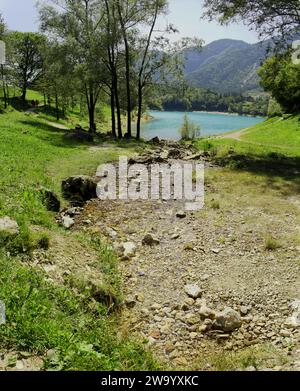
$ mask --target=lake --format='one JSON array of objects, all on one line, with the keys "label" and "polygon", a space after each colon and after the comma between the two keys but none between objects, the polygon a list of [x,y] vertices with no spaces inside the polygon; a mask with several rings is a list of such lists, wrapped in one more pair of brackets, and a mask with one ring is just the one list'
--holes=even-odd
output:
[{"label": "lake", "polygon": [[[260,117],[252,117],[233,115],[211,113],[197,112],[190,112],[187,113],[190,120],[201,127],[201,137],[206,136],[219,135],[230,131],[244,129],[264,121],[264,118]],[[150,139],[157,136],[162,139],[177,140],[181,139],[179,130],[182,124],[185,113],[181,112],[168,112],[150,111],[149,113],[154,119],[142,125],[142,137],[146,139]]]}]

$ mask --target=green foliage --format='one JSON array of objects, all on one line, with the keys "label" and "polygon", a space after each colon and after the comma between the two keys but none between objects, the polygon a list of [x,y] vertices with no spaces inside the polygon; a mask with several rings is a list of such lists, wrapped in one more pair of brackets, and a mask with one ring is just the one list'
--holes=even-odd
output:
[{"label": "green foliage", "polygon": [[276,100],[287,112],[291,113],[300,111],[300,65],[293,64],[291,58],[291,53],[288,52],[282,55],[276,55],[266,61],[259,71],[259,74],[261,78],[261,83],[265,90],[272,93],[273,96]]},{"label": "green foliage", "polygon": [[299,7],[299,0],[255,0],[251,1],[239,0],[233,0],[229,1],[225,0],[206,0],[204,4],[206,8],[206,16],[210,19],[215,18],[222,23],[226,23],[240,19],[245,23],[247,23],[256,29],[261,35],[274,38],[275,37],[288,37],[298,31],[299,31],[300,20]]},{"label": "green foliage", "polygon": [[[288,163],[286,160],[287,157],[294,158],[300,157],[300,119],[299,115],[289,116],[288,118],[276,117],[267,120],[250,128],[239,136],[239,140],[224,138],[217,138],[201,139],[196,141],[195,145],[201,150],[207,149],[208,144],[210,147],[209,151],[216,150],[218,158],[232,154],[232,150],[236,151],[232,158],[234,158],[238,155],[245,156],[250,156],[256,159],[269,160],[276,160],[277,164],[283,165]],[[243,163],[247,165],[247,161],[243,160]],[[290,164],[293,164],[292,159]]]},{"label": "green foliage", "polygon": [[117,336],[114,316],[108,315],[105,305],[92,303],[91,297],[85,297],[68,288],[55,286],[46,282],[43,275],[29,267],[23,266],[16,260],[6,258],[3,254],[0,254],[0,296],[6,305],[7,324],[0,326],[1,348],[17,349],[34,353],[38,355],[46,356],[46,352],[51,348],[53,353],[45,360],[45,368],[59,370],[146,370],[157,369],[157,365],[141,345],[131,340],[125,340]]},{"label": "green foliage", "polygon": [[149,100],[150,107],[156,109],[163,109],[167,111],[195,111],[224,112],[237,113],[243,115],[260,115],[265,116],[267,112],[269,97],[261,94],[254,96],[246,96],[234,94],[221,94],[200,88],[192,87],[185,83],[179,84],[177,82],[167,86],[157,86],[155,98]]},{"label": "green foliage", "polygon": [[1,13],[0,14],[0,38],[2,41],[3,37],[6,28],[4,20]]},{"label": "green foliage", "polygon": [[9,32],[5,35],[5,39],[7,46],[9,69],[9,76],[13,78],[14,83],[22,90],[22,98],[24,102],[26,98],[27,89],[41,77],[43,69],[43,59],[42,52],[44,45],[45,47],[46,40],[44,36],[38,33]]},{"label": "green foliage", "polygon": [[268,117],[270,118],[272,117],[281,116],[283,113],[282,107],[280,105],[275,99],[270,99],[268,109]]},{"label": "green foliage", "polygon": [[186,80],[192,85],[196,87],[205,88],[223,94],[246,94],[251,91],[259,91],[259,80],[257,73],[261,60],[265,58],[269,42],[256,44],[250,44],[240,40],[221,39],[204,46],[201,52],[191,49],[187,51],[186,55],[185,70]]},{"label": "green foliage", "polygon": [[[46,281],[44,274],[26,265],[32,251],[39,248],[47,249],[51,242],[52,231],[59,232],[51,213],[45,210],[35,190],[38,185],[53,188],[58,194],[62,178],[76,174],[93,174],[100,163],[117,159],[117,153],[111,148],[92,153],[89,147],[65,143],[63,138],[64,132],[49,125],[35,115],[12,111],[0,115],[0,163],[2,170],[0,181],[0,215],[8,215],[17,219],[21,234],[11,239],[0,237],[0,299],[5,302],[7,311],[7,322],[5,326],[0,326],[0,349],[23,351],[46,357],[45,369],[68,370],[148,370],[159,368],[156,363],[144,347],[142,342],[133,340],[126,335],[123,337],[118,334],[118,314],[112,312],[111,303],[94,301],[101,292],[114,298],[114,304],[122,299],[121,290],[121,279],[117,269],[117,258],[112,250],[102,245],[98,237],[78,237],[85,245],[94,249],[98,255],[95,259],[95,266],[104,274],[103,285],[96,291],[92,289],[87,291],[78,289],[68,284],[61,286]],[[123,153],[130,153],[131,149],[127,146]],[[53,353],[45,355],[50,348]]]},{"label": "green foliage", "polygon": [[183,123],[180,129],[181,139],[184,141],[193,140],[200,137],[200,126],[197,125],[190,121],[188,115],[186,114],[185,113]]}]

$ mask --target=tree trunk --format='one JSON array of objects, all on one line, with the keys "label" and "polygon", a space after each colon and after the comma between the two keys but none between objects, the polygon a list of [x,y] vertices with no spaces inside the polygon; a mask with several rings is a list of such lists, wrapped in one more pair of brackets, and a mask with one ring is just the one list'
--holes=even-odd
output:
[{"label": "tree trunk", "polygon": [[131,127],[131,99],[130,78],[130,53],[129,46],[126,29],[125,23],[122,15],[122,11],[121,6],[119,0],[117,3],[117,7],[120,21],[122,34],[125,47],[125,54],[126,82],[126,86],[127,108],[127,138],[131,138],[132,134]]},{"label": "tree trunk", "polygon": [[130,62],[129,47],[128,42],[126,36],[126,32],[124,36],[125,48],[125,54],[126,74],[126,85],[127,105],[127,137],[131,139],[132,134],[131,125],[131,98],[130,77]]},{"label": "tree trunk", "polygon": [[96,100],[95,99],[94,93],[93,93],[91,88],[88,90],[90,91],[89,93],[87,89],[86,92],[86,96],[88,108],[89,120],[89,131],[90,133],[94,133],[96,132],[95,115]]},{"label": "tree trunk", "polygon": [[136,137],[138,141],[140,139],[141,131],[141,126],[142,112],[143,94],[143,89],[141,83],[139,83],[138,92],[138,108],[137,125],[137,133]]},{"label": "tree trunk", "polygon": [[6,110],[7,106],[7,98],[6,89],[4,75],[4,68],[2,64],[1,67],[1,71],[2,81],[3,87],[4,103],[4,107]]},{"label": "tree trunk", "polygon": [[58,99],[58,95],[56,92],[55,96],[55,100],[56,114],[56,118],[58,122],[60,118],[59,117],[59,108]]},{"label": "tree trunk", "polygon": [[121,139],[123,138],[122,127],[121,111],[120,104],[118,89],[118,78],[115,70],[113,78],[114,87],[115,101],[115,102],[117,114],[117,118],[118,134],[118,138]]},{"label": "tree trunk", "polygon": [[27,87],[25,84],[22,89],[22,96],[21,98],[24,104],[26,101]]},{"label": "tree trunk", "polygon": [[115,109],[115,95],[114,88],[112,85],[111,90],[111,114],[112,130],[112,134],[113,138],[116,138],[116,126]]},{"label": "tree trunk", "polygon": [[88,110],[89,112],[89,132],[94,133],[95,133],[96,129],[95,120],[95,108],[93,104],[91,104]]}]

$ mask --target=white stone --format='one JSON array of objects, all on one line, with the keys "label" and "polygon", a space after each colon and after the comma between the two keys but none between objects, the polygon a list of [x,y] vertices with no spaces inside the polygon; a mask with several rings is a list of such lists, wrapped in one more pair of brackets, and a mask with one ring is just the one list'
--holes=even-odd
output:
[{"label": "white stone", "polygon": [[7,216],[0,218],[0,233],[3,233],[12,236],[18,235],[19,233],[19,227],[16,221]]},{"label": "white stone", "polygon": [[184,289],[186,294],[194,299],[201,297],[202,293],[202,291],[200,287],[198,285],[194,284],[187,284]]}]

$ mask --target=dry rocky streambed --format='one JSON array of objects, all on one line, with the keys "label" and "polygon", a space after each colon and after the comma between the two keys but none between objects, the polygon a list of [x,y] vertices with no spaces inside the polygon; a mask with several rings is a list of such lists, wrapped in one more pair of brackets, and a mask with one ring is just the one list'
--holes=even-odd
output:
[{"label": "dry rocky streambed", "polygon": [[[248,197],[246,184],[235,188],[236,183],[242,180],[242,174],[233,180],[228,171],[211,163],[208,153],[200,154],[192,148],[169,142],[162,142],[151,146],[141,155],[131,159],[130,163],[179,163],[190,161],[205,163],[207,176],[205,190],[207,201],[204,209],[193,212],[185,212],[183,200],[137,201],[101,200],[90,197],[95,193],[95,179],[87,177],[71,177],[63,183],[63,194],[74,205],[59,214],[58,222],[74,233],[84,231],[98,235],[117,252],[120,260],[119,266],[123,279],[124,298],[120,329],[145,340],[148,347],[160,361],[170,368],[208,370],[227,368],[223,363],[231,360],[230,369],[265,370],[300,370],[300,249],[297,245],[300,227],[300,203],[288,194],[282,201],[282,192],[255,185],[256,198]],[[97,279],[97,269],[93,262],[95,255],[80,246],[73,237],[67,251],[58,238],[46,255],[36,254],[32,264],[42,267],[52,280],[61,278],[62,283],[66,274],[76,272],[90,280]],[[283,245],[268,251],[265,247],[262,233],[269,229],[276,236],[287,238]],[[84,205],[78,206],[78,201],[85,201]]]},{"label": "dry rocky streambed", "polygon": [[[124,300],[122,320],[126,329],[143,337],[156,356],[170,366],[178,368],[213,369],[212,361],[219,355],[239,354],[244,348],[265,352],[262,369],[285,370],[300,370],[300,280],[299,247],[279,248],[275,251],[266,251],[255,234],[268,218],[262,208],[251,206],[246,210],[232,199],[232,208],[224,210],[207,206],[203,210],[195,212],[185,212],[183,201],[111,201],[89,200],[77,216],[67,211],[63,217],[74,230],[82,229],[93,232],[99,232],[120,256],[120,266],[124,281]],[[223,170],[210,163],[207,154],[197,154],[190,148],[185,148],[173,143],[163,143],[132,160],[131,164],[138,163],[200,161],[205,163],[208,170]],[[297,217],[292,214],[286,216],[290,230],[297,229]],[[255,370],[259,363],[249,359],[249,363],[243,364],[249,370]],[[206,194],[215,190],[207,183]],[[248,214],[254,221],[247,223]]]}]

